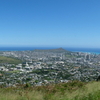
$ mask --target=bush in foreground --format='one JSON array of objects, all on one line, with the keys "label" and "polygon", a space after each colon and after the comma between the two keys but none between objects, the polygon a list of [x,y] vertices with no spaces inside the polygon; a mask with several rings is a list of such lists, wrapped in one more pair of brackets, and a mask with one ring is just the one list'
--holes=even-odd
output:
[{"label": "bush in foreground", "polygon": [[53,84],[46,86],[41,86],[29,87],[21,86],[14,88],[15,87],[4,88],[0,88],[0,100],[100,100],[100,82],[93,82],[85,83],[78,81],[73,81],[71,82],[65,83]]}]

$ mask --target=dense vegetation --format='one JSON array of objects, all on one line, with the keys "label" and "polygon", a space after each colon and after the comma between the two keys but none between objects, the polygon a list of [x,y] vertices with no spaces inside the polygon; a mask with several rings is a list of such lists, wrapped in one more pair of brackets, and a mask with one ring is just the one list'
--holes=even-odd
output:
[{"label": "dense vegetation", "polygon": [[0,57],[0,63],[6,63],[13,64],[17,64],[22,63],[22,61],[16,58],[9,57],[1,56]]},{"label": "dense vegetation", "polygon": [[93,82],[85,83],[78,81],[74,81],[66,83],[53,84],[46,86],[40,86],[30,87],[29,83],[24,86],[20,86],[13,88],[15,87],[3,88],[1,86],[0,91],[0,100],[100,100],[100,82]]}]

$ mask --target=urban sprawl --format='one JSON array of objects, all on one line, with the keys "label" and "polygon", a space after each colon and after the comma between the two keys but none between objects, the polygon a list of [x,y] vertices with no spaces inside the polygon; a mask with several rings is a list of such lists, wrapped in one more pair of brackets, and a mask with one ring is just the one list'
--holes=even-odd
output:
[{"label": "urban sprawl", "polygon": [[18,59],[22,61],[22,63],[16,64],[14,64],[6,62],[0,63],[0,85],[3,85],[7,87],[11,86],[15,86],[19,84],[24,84],[28,83],[33,86],[38,86],[45,85],[53,83],[67,82],[73,80],[85,81],[86,82],[96,80],[100,73],[100,55],[88,53],[78,52],[73,52],[67,51],[61,48],[57,48],[59,49],[43,50],[36,50],[18,51],[1,51],[0,54],[1,57],[10,57],[16,59]]}]

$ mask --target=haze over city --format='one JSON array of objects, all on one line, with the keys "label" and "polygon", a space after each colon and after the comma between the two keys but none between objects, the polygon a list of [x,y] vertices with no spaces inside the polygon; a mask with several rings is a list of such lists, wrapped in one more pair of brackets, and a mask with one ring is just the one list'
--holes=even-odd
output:
[{"label": "haze over city", "polygon": [[40,47],[42,46],[46,47],[47,46],[56,47],[54,46],[61,47],[79,47],[88,48],[86,47],[93,48],[99,48],[100,46],[99,41],[100,43],[100,27],[99,29],[100,23],[100,19],[99,21],[100,15],[100,1],[98,0],[0,0],[0,47],[5,46],[3,47],[10,46],[36,46]]}]

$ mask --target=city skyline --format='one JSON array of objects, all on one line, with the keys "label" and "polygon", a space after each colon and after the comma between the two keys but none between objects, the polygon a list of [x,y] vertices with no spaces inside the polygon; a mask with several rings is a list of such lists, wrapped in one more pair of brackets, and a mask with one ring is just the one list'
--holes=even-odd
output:
[{"label": "city skyline", "polygon": [[35,46],[54,47],[67,47],[92,48],[99,48],[100,46],[99,42],[100,32],[99,25],[100,27],[100,15],[99,10],[100,12],[99,0],[50,0],[1,0],[0,3],[0,34],[0,46],[32,46],[37,47]]}]

